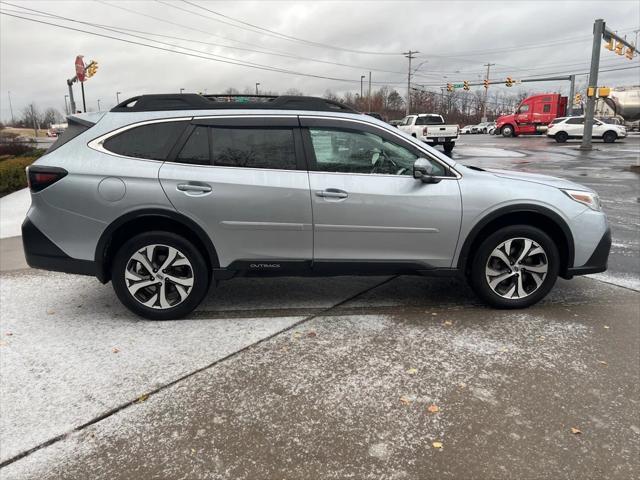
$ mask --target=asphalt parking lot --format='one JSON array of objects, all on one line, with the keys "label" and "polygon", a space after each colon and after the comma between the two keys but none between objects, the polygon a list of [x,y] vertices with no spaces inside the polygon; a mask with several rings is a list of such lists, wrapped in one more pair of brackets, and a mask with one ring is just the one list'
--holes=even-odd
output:
[{"label": "asphalt parking lot", "polygon": [[19,257],[19,240],[14,237],[0,239],[3,264],[0,279],[0,478],[33,479],[83,478],[340,479],[430,479],[634,478],[640,469],[640,181],[629,168],[640,160],[640,136],[610,145],[597,144],[591,153],[578,152],[576,144],[557,145],[541,137],[508,139],[481,135],[462,137],[453,156],[464,164],[532,171],[567,177],[598,190],[611,221],[614,241],[608,273],[562,281],[542,303],[523,311],[497,311],[481,306],[462,280],[401,277],[235,279],[221,284],[187,321],[150,322],[134,317],[119,304],[111,288],[93,279],[25,269]]}]

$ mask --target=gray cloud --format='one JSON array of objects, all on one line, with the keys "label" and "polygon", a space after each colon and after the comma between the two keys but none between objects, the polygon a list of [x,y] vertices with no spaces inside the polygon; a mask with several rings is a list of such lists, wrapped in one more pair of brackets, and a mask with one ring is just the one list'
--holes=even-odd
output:
[{"label": "gray cloud", "polygon": [[[6,0],[11,3],[83,21],[241,47],[281,51],[304,59],[292,59],[158,37],[157,40],[229,58],[241,62],[253,62],[281,69],[352,80],[337,81],[259,70],[175,54],[3,16],[0,20],[0,118],[9,118],[7,94],[10,90],[15,113],[34,100],[42,109],[51,106],[64,110],[65,79],[72,76],[75,54],[100,61],[99,73],[86,83],[87,107],[96,110],[98,97],[103,108],[115,105],[117,91],[123,92],[120,99],[142,93],[175,92],[180,90],[218,92],[232,86],[242,90],[260,82],[262,89],[282,92],[292,87],[310,94],[322,94],[327,88],[336,92],[359,91],[360,74],[368,74],[368,68],[399,73],[372,72],[373,82],[387,82],[405,94],[407,61],[402,55],[387,56],[354,53],[294,42],[226,25],[214,19],[229,21],[182,2],[171,0],[171,6],[151,0],[122,2],[109,0],[116,7],[94,1],[32,1]],[[640,23],[640,3],[633,1],[608,1],[605,9],[600,1],[539,1],[411,2],[389,1],[347,2],[330,1],[296,2],[211,2],[192,0],[196,4],[263,27],[297,37],[353,50],[400,52],[410,49],[421,51],[415,64],[424,63],[414,81],[434,90],[450,81],[477,80],[484,74],[484,62],[496,63],[494,78],[524,78],[546,73],[587,71],[591,52],[590,36],[594,19],[603,15],[611,28],[627,31],[630,39]],[[640,83],[638,69],[602,73],[600,83],[612,86]],[[633,66],[639,64],[602,49],[602,69]],[[145,43],[153,42],[46,17],[30,17]],[[566,81],[527,86],[538,91],[567,91]],[[551,43],[570,38],[566,43],[537,48],[516,48],[522,45]],[[309,58],[364,67],[352,68],[313,62]],[[3,3],[3,11],[21,10]],[[126,12],[116,6],[138,11],[141,15]],[[160,20],[184,24],[187,29]],[[75,86],[76,99],[81,91]],[[177,7],[198,13],[187,13]],[[175,48],[153,43],[162,48]]]}]

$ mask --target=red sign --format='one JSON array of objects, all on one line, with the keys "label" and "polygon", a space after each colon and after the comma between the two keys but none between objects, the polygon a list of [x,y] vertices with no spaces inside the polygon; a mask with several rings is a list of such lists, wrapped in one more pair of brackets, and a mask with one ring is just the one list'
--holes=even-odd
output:
[{"label": "red sign", "polygon": [[78,81],[83,82],[85,81],[85,67],[82,55],[78,55],[75,60],[75,64],[76,76],[78,80]]}]

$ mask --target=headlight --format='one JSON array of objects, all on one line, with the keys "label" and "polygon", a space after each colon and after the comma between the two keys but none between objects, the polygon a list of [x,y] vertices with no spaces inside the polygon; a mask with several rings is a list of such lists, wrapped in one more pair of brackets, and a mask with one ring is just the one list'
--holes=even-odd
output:
[{"label": "headlight", "polygon": [[586,205],[593,210],[598,211],[602,210],[601,203],[598,195],[594,193],[585,191],[569,190],[563,190],[564,193],[574,200],[581,203]]}]

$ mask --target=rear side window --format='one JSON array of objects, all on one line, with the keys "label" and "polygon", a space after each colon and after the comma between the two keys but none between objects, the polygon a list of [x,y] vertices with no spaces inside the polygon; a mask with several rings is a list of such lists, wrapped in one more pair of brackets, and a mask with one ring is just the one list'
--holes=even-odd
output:
[{"label": "rear side window", "polygon": [[185,163],[205,165],[210,164],[209,132],[209,128],[201,126],[197,126],[193,131],[175,160],[180,163]]},{"label": "rear side window", "polygon": [[569,124],[583,124],[584,122],[584,118],[582,117],[576,117],[568,119],[566,123]]},{"label": "rear side window", "polygon": [[281,169],[296,170],[296,162],[293,133],[293,129],[257,128],[213,128],[212,143],[212,155],[213,165],[222,166],[256,168]]},{"label": "rear side window", "polygon": [[565,120],[565,118],[563,117],[558,117],[560,118],[556,118],[550,123],[552,124],[556,124],[561,122]]},{"label": "rear side window", "polygon": [[416,126],[421,125],[440,125],[444,124],[443,119],[439,116],[431,115],[429,116],[425,116],[417,117],[416,120],[415,124]]},{"label": "rear side window", "polygon": [[72,118],[68,118],[68,127],[64,131],[57,139],[49,148],[47,152],[48,153],[60,147],[74,138],[78,136],[83,133],[91,127],[87,124],[83,124],[73,120]]},{"label": "rear side window", "polygon": [[545,104],[543,107],[543,113],[549,113],[551,110],[551,104]]},{"label": "rear side window", "polygon": [[152,123],[132,128],[110,138],[104,142],[104,148],[107,150],[117,154],[131,157],[158,160],[165,160],[168,154],[183,132],[187,125],[186,121],[171,121],[167,122]]}]

